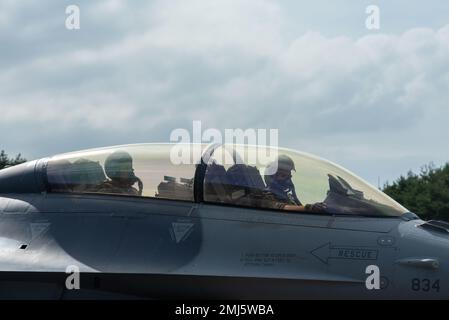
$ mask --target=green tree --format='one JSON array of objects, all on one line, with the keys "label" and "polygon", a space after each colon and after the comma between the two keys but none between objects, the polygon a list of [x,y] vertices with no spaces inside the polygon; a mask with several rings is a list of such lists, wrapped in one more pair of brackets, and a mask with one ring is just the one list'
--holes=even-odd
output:
[{"label": "green tree", "polygon": [[432,165],[424,166],[419,174],[409,172],[406,177],[402,176],[392,184],[385,185],[383,191],[410,210],[426,220],[435,219],[449,221],[449,163],[440,168],[436,168]]},{"label": "green tree", "polygon": [[1,150],[0,153],[0,170],[8,166],[13,166],[22,163],[26,161],[26,159],[22,158],[20,153],[14,158],[9,158],[7,154],[6,154],[4,150]]}]

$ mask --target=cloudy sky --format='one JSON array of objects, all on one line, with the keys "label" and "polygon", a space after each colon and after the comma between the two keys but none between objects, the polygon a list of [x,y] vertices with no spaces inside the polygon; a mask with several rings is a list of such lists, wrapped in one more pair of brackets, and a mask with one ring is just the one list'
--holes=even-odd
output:
[{"label": "cloudy sky", "polygon": [[[168,142],[171,131],[177,128],[191,129],[193,120],[201,120],[204,128],[278,128],[280,145],[313,153],[339,163],[377,185],[378,177],[383,183],[431,161],[438,165],[449,160],[449,0],[418,1],[412,0],[377,1],[335,0],[331,1],[203,0],[119,1],[0,0],[0,147],[12,155],[19,152],[29,159],[86,148],[137,142]],[[65,28],[66,7],[73,4],[80,7],[80,30],[69,30]],[[365,27],[366,7],[373,4],[380,8],[380,30],[369,30]]]}]

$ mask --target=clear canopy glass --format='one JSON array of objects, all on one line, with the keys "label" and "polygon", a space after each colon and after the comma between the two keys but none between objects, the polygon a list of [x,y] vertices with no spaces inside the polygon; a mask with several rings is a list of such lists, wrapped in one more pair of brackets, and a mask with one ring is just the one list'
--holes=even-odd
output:
[{"label": "clear canopy glass", "polygon": [[97,149],[65,154],[53,157],[49,161],[47,169],[47,178],[52,192],[95,193],[151,197],[179,200],[193,201],[193,181],[195,170],[195,164],[172,164],[170,157],[170,152],[173,146],[168,144],[143,144]]},{"label": "clear canopy glass", "polygon": [[[49,160],[47,168],[47,179],[52,192],[93,193],[162,198],[175,200],[194,201],[195,197],[194,192],[201,192],[205,202],[269,209],[327,214],[344,214],[374,216],[399,216],[408,211],[385,194],[345,169],[328,161],[306,154],[292,150],[262,146],[208,145],[143,144],[97,149],[65,154],[53,157]],[[202,188],[194,188],[194,175],[204,179],[200,181]],[[203,165],[198,164],[202,154]],[[198,174],[198,170],[204,170],[203,174]]]},{"label": "clear canopy glass", "polygon": [[261,146],[230,146],[224,145],[217,148],[209,159],[204,182],[204,201],[233,204],[271,209],[278,209],[292,211],[310,211],[318,213],[363,215],[370,216],[399,216],[409,211],[379,190],[347,170],[330,162],[308,154],[286,149]]}]

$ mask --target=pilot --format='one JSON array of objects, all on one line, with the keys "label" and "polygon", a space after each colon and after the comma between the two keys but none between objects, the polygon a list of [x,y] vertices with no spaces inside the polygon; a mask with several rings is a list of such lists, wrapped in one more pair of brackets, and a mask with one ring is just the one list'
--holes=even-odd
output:
[{"label": "pilot", "polygon": [[326,205],[322,203],[309,204],[303,205],[296,195],[295,187],[291,179],[292,177],[292,171],[296,171],[295,165],[292,159],[286,155],[279,155],[277,160],[268,165],[267,172],[274,171],[270,174],[264,176],[265,182],[267,186],[266,191],[264,194],[264,202],[266,202],[269,207],[290,211],[301,211],[324,212],[326,211]]},{"label": "pilot", "polygon": [[[135,176],[133,166],[133,159],[127,152],[121,151],[116,151],[108,156],[105,161],[105,165],[104,166],[106,175],[110,180],[105,181],[98,187],[97,192],[102,193],[109,193],[129,195],[138,196],[142,194],[143,185],[140,179]],[[140,190],[138,190],[132,186],[137,182]]]}]

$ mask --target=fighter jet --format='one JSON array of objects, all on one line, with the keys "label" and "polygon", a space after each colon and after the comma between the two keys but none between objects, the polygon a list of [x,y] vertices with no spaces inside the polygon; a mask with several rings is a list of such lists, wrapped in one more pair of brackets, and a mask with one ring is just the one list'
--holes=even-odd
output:
[{"label": "fighter jet", "polygon": [[[308,154],[288,149],[258,146],[214,145],[140,144],[94,149],[68,153],[32,161],[0,171],[0,299],[79,299],[126,298],[289,299],[449,299],[449,224],[438,221],[425,222],[382,192],[340,166]],[[199,150],[199,158],[190,149]]]}]

